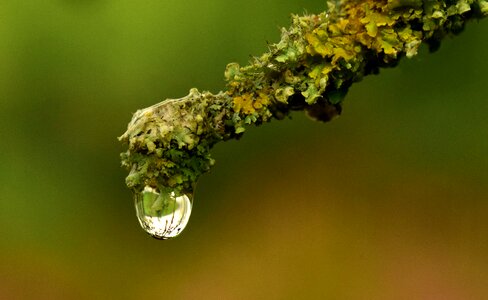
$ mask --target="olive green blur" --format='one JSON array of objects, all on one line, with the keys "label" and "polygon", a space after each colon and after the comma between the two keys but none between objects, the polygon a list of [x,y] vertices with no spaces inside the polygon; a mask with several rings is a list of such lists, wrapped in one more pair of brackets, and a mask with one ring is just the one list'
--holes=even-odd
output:
[{"label": "olive green blur", "polygon": [[263,54],[269,42],[278,42],[280,26],[288,27],[290,13],[321,12],[326,3],[316,0],[226,1],[29,0],[1,2],[0,13],[0,299],[274,299],[483,299],[488,293],[488,38],[488,20],[469,23],[461,35],[444,40],[439,50],[431,55],[425,45],[417,56],[352,86],[345,100],[342,116],[327,124],[311,121],[301,113],[294,113],[290,120],[276,121],[248,130],[242,139],[217,145],[212,154],[218,164],[201,178],[196,189],[191,219],[183,234],[169,241],[154,240],[139,227],[130,190],[125,187],[126,170],[120,167],[119,153],[126,148],[115,139],[124,132],[133,112],[168,98],[180,98],[192,87],[216,92],[224,88],[223,70],[229,61],[245,65],[252,55]]}]

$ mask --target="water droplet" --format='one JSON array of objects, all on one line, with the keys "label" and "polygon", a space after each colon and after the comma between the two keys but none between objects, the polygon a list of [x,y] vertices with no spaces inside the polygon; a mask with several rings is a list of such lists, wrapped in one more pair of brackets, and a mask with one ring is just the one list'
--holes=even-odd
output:
[{"label": "water droplet", "polygon": [[176,197],[175,192],[168,190],[159,191],[151,187],[146,186],[143,191],[135,196],[135,206],[138,219],[143,229],[153,237],[159,239],[169,239],[177,236],[183,231],[187,224],[191,213],[192,203],[192,195],[183,194],[183,195]]}]

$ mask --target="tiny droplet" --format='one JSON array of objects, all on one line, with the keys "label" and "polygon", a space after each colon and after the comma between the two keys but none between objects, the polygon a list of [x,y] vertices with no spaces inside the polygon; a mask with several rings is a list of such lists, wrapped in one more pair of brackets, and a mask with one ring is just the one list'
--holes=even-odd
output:
[{"label": "tiny droplet", "polygon": [[183,194],[183,195],[176,197],[175,192],[170,190],[159,191],[152,187],[146,186],[143,191],[135,196],[135,204],[137,216],[141,226],[146,232],[155,238],[160,239],[169,239],[177,236],[183,231],[187,224],[191,213],[192,203],[192,195]]}]

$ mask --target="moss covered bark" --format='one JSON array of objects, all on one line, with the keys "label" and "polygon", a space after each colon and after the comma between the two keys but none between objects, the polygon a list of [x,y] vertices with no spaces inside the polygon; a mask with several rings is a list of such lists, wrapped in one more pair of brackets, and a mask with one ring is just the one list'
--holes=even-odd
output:
[{"label": "moss covered bark", "polygon": [[421,43],[428,43],[430,50],[436,50],[444,36],[461,33],[467,21],[488,16],[488,1],[482,0],[395,0],[365,1],[345,0],[328,2],[326,11],[316,15],[292,16],[292,25],[287,29],[282,29],[281,40],[270,46],[269,51],[253,59],[248,66],[242,67],[235,63],[230,63],[225,70],[226,90],[215,94],[192,89],[188,95],[180,99],[170,99],[135,113],[126,131],[119,139],[128,145],[129,149],[121,155],[123,164],[130,172],[126,180],[127,185],[136,193],[148,186],[159,189],[171,188],[178,194],[191,192],[199,176],[209,170],[214,162],[209,151],[217,142],[240,137],[248,126],[261,124],[273,119],[282,119],[294,110],[303,110],[315,120],[327,122],[341,113],[341,104],[350,86],[370,74],[377,74],[381,68],[396,66],[401,58],[415,56]]}]

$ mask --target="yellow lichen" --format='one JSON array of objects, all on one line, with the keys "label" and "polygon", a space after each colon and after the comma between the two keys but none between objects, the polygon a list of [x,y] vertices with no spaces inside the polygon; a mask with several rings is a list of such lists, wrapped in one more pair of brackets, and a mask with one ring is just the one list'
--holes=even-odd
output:
[{"label": "yellow lichen", "polygon": [[245,114],[250,114],[254,112],[255,110],[253,106],[253,100],[251,95],[249,94],[245,94],[243,95],[234,97],[233,101],[234,105],[234,110],[237,112],[242,112]]},{"label": "yellow lichen", "polygon": [[234,111],[243,113],[247,115],[252,114],[258,109],[260,109],[270,104],[270,100],[267,92],[257,92],[257,95],[253,93],[254,94],[247,93],[233,98],[233,103]]}]

